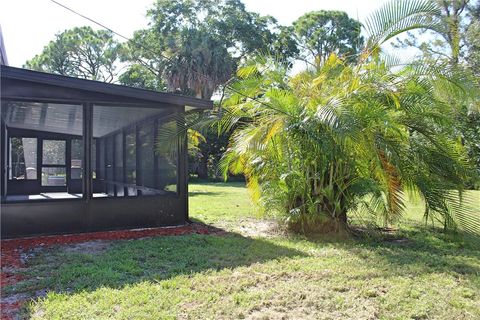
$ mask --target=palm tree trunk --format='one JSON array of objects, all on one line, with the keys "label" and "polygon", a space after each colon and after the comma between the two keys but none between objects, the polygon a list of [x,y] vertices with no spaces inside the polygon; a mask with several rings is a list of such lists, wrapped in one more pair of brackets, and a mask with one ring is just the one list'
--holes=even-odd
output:
[{"label": "palm tree trunk", "polygon": [[202,157],[200,158],[197,170],[198,178],[201,179],[208,179],[208,172],[207,159],[208,155],[202,154]]}]

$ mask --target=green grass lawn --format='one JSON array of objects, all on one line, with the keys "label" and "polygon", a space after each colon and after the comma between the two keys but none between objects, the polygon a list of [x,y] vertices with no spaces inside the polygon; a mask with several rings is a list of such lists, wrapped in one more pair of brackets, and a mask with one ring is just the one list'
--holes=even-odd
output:
[{"label": "green grass lawn", "polygon": [[189,194],[190,216],[191,219],[218,226],[221,225],[228,229],[236,227],[239,220],[259,219],[261,218],[255,211],[252,205],[244,182],[232,182],[230,183],[197,183],[189,185]]},{"label": "green grass lawn", "polygon": [[91,252],[58,247],[39,251],[28,262],[29,280],[21,282],[14,288],[7,288],[11,292],[34,292],[48,288],[48,294],[31,302],[23,316],[38,319],[325,319],[480,319],[480,249],[473,244],[445,241],[442,235],[421,227],[421,208],[412,204],[399,241],[382,241],[378,238],[337,240],[318,239],[314,240],[272,233],[246,236],[244,230],[251,231],[250,225],[261,221],[255,214],[243,184],[239,183],[191,184],[190,210],[192,219],[227,229],[226,235],[193,235],[122,241],[106,244]]}]

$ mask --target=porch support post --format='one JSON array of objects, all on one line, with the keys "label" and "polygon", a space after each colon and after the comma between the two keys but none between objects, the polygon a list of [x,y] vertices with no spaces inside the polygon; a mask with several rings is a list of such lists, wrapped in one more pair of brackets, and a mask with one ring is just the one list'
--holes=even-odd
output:
[{"label": "porch support post", "polygon": [[82,178],[83,186],[83,197],[86,201],[88,203],[92,197],[92,185],[91,162],[91,152],[92,144],[93,128],[92,124],[93,116],[93,103],[83,103],[83,150],[84,148],[83,157],[83,180]]},{"label": "porch support post", "polygon": [[[183,202],[183,206],[185,211],[185,221],[190,222],[189,216],[188,193],[188,143],[187,141],[188,139],[186,131],[184,137],[179,138],[177,149],[178,151],[178,165],[177,169],[178,183],[178,190],[180,198]],[[184,109],[179,111],[179,115],[177,125],[183,127],[186,125],[185,120],[185,113]]]}]

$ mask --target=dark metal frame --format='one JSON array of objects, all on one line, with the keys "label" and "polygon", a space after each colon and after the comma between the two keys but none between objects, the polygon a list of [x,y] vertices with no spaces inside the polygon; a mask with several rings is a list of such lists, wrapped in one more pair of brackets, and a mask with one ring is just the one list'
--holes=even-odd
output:
[{"label": "dark metal frame", "polygon": [[[59,138],[46,139],[42,139],[37,141],[37,169],[37,178],[40,183],[40,192],[57,192],[68,191],[68,184],[70,179],[70,175],[71,151],[71,139]],[[65,162],[63,165],[53,164],[44,164],[43,162],[44,160],[43,145],[45,141],[65,141]],[[66,179],[65,180],[65,186],[46,186],[42,185],[42,181],[41,176],[44,168],[65,168]]]},{"label": "dark metal frame", "polygon": [[[93,131],[92,122],[94,105],[105,105],[163,109],[167,112],[184,113],[185,107],[201,109],[212,108],[212,102],[173,94],[162,93],[91,81],[1,66],[1,102],[8,100],[53,103],[77,104],[82,106],[83,112],[83,198],[79,199],[63,199],[31,201],[14,203],[1,201],[1,237],[6,238],[44,234],[54,234],[148,227],[183,224],[188,218],[188,202],[186,137],[179,149],[177,164],[177,192],[139,197],[131,196],[104,198],[92,198],[93,188],[91,154],[93,139]],[[2,118],[1,124],[2,140],[1,138],[2,164],[1,177],[2,197],[6,194],[6,187],[8,180],[6,168],[8,149],[7,127]],[[123,149],[123,163],[124,177],[126,168],[125,152]],[[158,158],[154,156],[154,170],[158,170]],[[123,129],[122,136],[124,149],[126,136]],[[71,164],[66,158],[66,168],[70,168]],[[41,166],[37,164],[37,171],[41,172]],[[37,153],[42,151],[37,146]],[[57,134],[59,140],[63,135]],[[66,156],[71,157],[70,151]]]},{"label": "dark metal frame", "polygon": [[[83,140],[83,136],[49,133],[34,130],[18,129],[9,129],[7,134],[5,134],[6,144],[6,151],[5,155],[9,155],[11,151],[10,148],[9,139],[17,137],[26,138],[37,138],[37,145],[36,149],[37,153],[37,159],[36,163],[37,171],[37,179],[28,179],[30,182],[38,184],[35,189],[30,189],[24,190],[26,194],[35,194],[41,192],[57,192],[68,187],[71,179],[71,140]],[[43,164],[43,140],[58,141],[65,141],[66,145],[65,156],[65,165],[49,164]],[[41,175],[43,166],[46,168],[51,167],[55,168],[58,167],[65,168],[66,174],[66,187],[42,186],[41,183]],[[6,185],[13,184],[12,180],[8,177],[8,159],[5,159],[5,165]],[[18,200],[13,202],[46,201],[49,200]],[[5,191],[4,187],[1,191]]]}]

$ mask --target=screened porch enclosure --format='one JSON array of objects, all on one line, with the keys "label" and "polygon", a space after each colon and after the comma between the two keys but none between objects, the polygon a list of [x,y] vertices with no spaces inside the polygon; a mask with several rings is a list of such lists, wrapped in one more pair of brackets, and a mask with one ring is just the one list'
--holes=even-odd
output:
[{"label": "screened porch enclosure", "polygon": [[187,189],[186,140],[173,137],[168,138],[160,132],[174,132],[187,109],[201,109],[211,107],[211,102],[172,94],[161,93],[13,68],[2,66],[1,126],[2,138],[2,237],[11,237],[40,234],[68,233],[181,224],[188,220]]},{"label": "screened porch enclosure", "polygon": [[[6,202],[26,200],[66,199],[83,198],[82,188],[84,147],[83,134],[83,113],[82,106],[53,103],[45,103],[6,101],[2,105],[2,118],[5,123],[8,136],[7,166],[8,172]],[[175,119],[170,116],[175,110],[154,108],[122,107],[93,105],[91,157],[92,197],[114,197],[156,195],[177,192],[177,164],[178,158],[170,143],[157,139],[162,126],[175,127]]]}]

